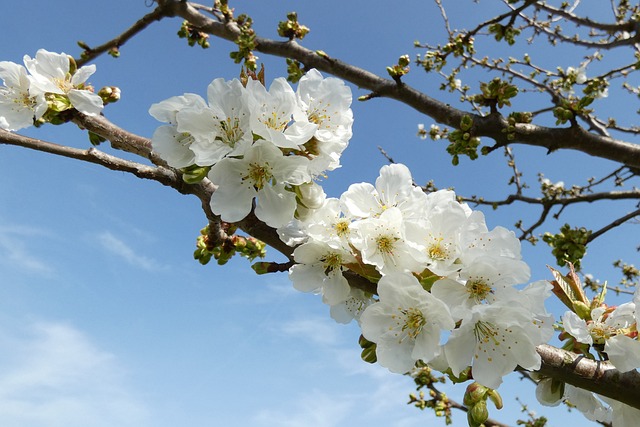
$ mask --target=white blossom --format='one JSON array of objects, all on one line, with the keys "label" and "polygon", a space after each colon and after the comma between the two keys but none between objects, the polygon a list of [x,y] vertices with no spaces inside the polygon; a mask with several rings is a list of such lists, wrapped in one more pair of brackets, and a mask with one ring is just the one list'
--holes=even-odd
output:
[{"label": "white blossom", "polygon": [[249,78],[246,88],[248,95],[248,103],[251,114],[250,121],[251,130],[257,135],[279,147],[295,149],[299,149],[301,145],[309,141],[317,129],[317,125],[308,121],[307,117],[298,104],[295,93],[291,87],[284,78],[276,78],[268,90],[258,81]]},{"label": "white blossom", "polygon": [[103,101],[98,95],[87,89],[85,84],[88,78],[95,72],[96,68],[94,64],[81,67],[71,74],[70,60],[69,56],[63,53],[54,53],[40,48],[33,59],[28,56],[24,56],[24,62],[32,77],[32,87],[30,92],[33,96],[37,93],[62,95],[66,96],[72,107],[81,112],[91,116],[99,114],[103,108]]},{"label": "white blossom", "polygon": [[349,252],[315,241],[311,241],[298,246],[294,251],[294,258],[297,263],[289,269],[289,277],[293,283],[295,289],[304,292],[312,292],[321,294],[324,304],[333,305],[346,301],[350,294],[350,287],[346,279],[342,274],[344,264],[356,261]]},{"label": "white blossom", "polygon": [[213,165],[226,156],[235,156],[242,155],[247,148],[253,143],[253,138],[250,128],[250,112],[248,106],[246,92],[240,81],[236,79],[229,81],[219,78],[210,83],[207,90],[208,104],[198,103],[189,107],[181,108],[176,115],[177,129],[181,132],[186,132],[194,136],[194,143],[189,147],[195,153],[195,163],[202,166]]},{"label": "white blossom", "polygon": [[[472,366],[473,378],[482,385],[495,389],[501,384],[503,376],[513,371],[517,366],[531,370],[536,370],[540,368],[541,360],[535,349],[536,345],[543,344],[542,338],[551,334],[539,332],[541,325],[531,318],[531,313],[521,307],[508,304],[502,303],[490,305],[476,305],[462,322],[460,326],[452,332],[448,341],[444,346],[445,355],[454,375],[457,375],[468,366]],[[551,328],[550,324],[545,328]]]},{"label": "white blossom", "polygon": [[307,147],[307,151],[312,155],[310,165],[312,175],[319,175],[324,171],[331,171],[340,166],[339,158],[346,147],[352,135],[353,114],[350,108],[352,97],[350,88],[341,80],[333,77],[323,78],[320,72],[315,69],[311,69],[300,79],[296,93],[300,107],[306,115],[309,122],[318,125],[314,135],[315,141],[312,146]]},{"label": "white blossom", "polygon": [[422,217],[426,201],[426,196],[422,190],[413,185],[411,174],[406,166],[400,164],[384,165],[374,186],[368,183],[352,184],[346,192],[340,198],[343,210],[353,217],[366,218],[379,216],[387,209],[394,207],[401,211],[405,219],[416,219]]},{"label": "white blossom", "polygon": [[238,222],[248,215],[252,208],[253,199],[257,197],[256,216],[271,227],[280,227],[292,220],[296,207],[296,198],[294,193],[286,189],[286,185],[299,185],[310,180],[310,176],[307,170],[308,160],[298,156],[284,156],[282,151],[268,141],[261,140],[257,142],[246,151],[244,157],[240,159],[226,157],[212,167],[209,173],[210,180],[219,186],[212,196],[210,203],[213,212],[221,216],[222,220],[229,222]]},{"label": "white blossom", "polygon": [[206,103],[199,95],[186,93],[185,95],[171,97],[158,103],[152,104],[149,110],[149,114],[161,122],[168,123],[169,125],[158,127],[151,138],[152,147],[169,166],[176,168],[184,168],[195,164],[195,154],[190,148],[196,139],[188,132],[179,132],[177,129],[177,113],[183,109],[196,107],[199,108],[206,108]]},{"label": "white blossom", "polygon": [[443,330],[452,330],[455,325],[446,305],[425,290],[412,275],[404,273],[392,273],[382,277],[377,285],[380,301],[367,307],[361,317],[361,327],[364,338],[377,344],[376,351],[378,362],[383,366],[396,373],[405,373],[413,368],[417,359],[427,363],[440,353],[440,335]]},{"label": "white blossom", "polygon": [[373,265],[383,274],[393,271],[421,271],[424,259],[423,251],[413,243],[405,238],[402,214],[398,207],[391,207],[383,212],[379,217],[374,217],[354,222],[351,227],[355,234],[351,241],[352,245],[359,250],[363,261],[368,264]]},{"label": "white blossom", "polygon": [[4,61],[0,63],[0,77],[3,81],[4,87],[0,87],[0,128],[11,131],[19,130],[33,125],[34,121],[40,119],[46,111],[48,107],[43,94],[41,93],[32,94],[30,90],[31,82],[26,69],[22,66],[12,62]]},{"label": "white blossom", "polygon": [[336,322],[344,324],[350,323],[354,319],[359,323],[362,314],[367,307],[375,302],[370,294],[368,294],[359,289],[351,288],[350,293],[346,300],[330,307],[330,315]]}]

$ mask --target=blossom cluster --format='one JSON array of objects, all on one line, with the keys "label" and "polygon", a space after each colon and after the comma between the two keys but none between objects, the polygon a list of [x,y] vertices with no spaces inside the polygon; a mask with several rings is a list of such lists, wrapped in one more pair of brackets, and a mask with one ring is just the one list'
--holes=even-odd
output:
[{"label": "blossom cluster", "polygon": [[0,62],[0,78],[5,86],[0,87],[0,128],[11,131],[22,129],[33,125],[44,117],[48,112],[59,113],[72,108],[87,115],[97,115],[103,110],[103,99],[98,95],[94,93],[92,87],[86,84],[87,80],[96,70],[95,65],[89,65],[78,68],[72,58],[63,53],[54,53],[40,48],[34,58],[24,55],[24,66],[13,62],[5,61]]},{"label": "blossom cluster", "polygon": [[[530,283],[530,269],[522,259],[520,244],[514,233],[502,227],[488,228],[483,214],[458,201],[453,191],[443,190],[427,193],[415,185],[406,165],[393,164],[382,167],[375,183],[354,183],[338,198],[327,196],[316,180],[340,165],[340,157],[350,138],[353,120],[350,89],[339,79],[323,77],[317,70],[310,70],[300,81],[296,91],[282,78],[276,79],[268,89],[258,80],[214,80],[207,89],[207,99],[188,93],[152,105],[150,114],[166,124],[156,130],[152,139],[153,149],[172,167],[209,179],[217,186],[210,201],[212,211],[227,223],[239,222],[254,210],[256,217],[277,230],[281,240],[291,247],[295,263],[288,274],[296,290],[320,294],[332,317],[341,324],[357,320],[366,341],[375,344],[376,361],[394,373],[411,372],[419,362],[459,379],[470,378],[490,389],[498,388],[504,376],[518,367],[534,371],[540,368],[541,360],[535,348],[553,337],[553,318],[543,306],[553,287],[547,280]],[[614,308],[595,306],[589,315],[578,316],[573,310],[563,316],[564,330],[579,344],[601,346],[617,369],[625,371],[640,367],[637,331],[639,292],[633,302]],[[634,416],[627,405],[594,406],[593,394],[566,385],[558,396],[558,388],[540,378],[537,398],[550,405],[569,398],[592,419],[607,419]],[[349,274],[359,276],[367,285],[356,287],[346,279]]]},{"label": "blossom cluster", "polygon": [[244,84],[238,79],[227,81],[221,78],[212,81],[207,90],[207,100],[193,93],[173,97],[151,106],[150,115],[167,124],[156,129],[152,139],[153,148],[170,166],[187,170],[195,168],[203,170],[218,188],[211,199],[211,209],[226,222],[238,222],[250,213],[256,200],[255,215],[271,227],[281,227],[290,221],[306,207],[313,207],[315,202],[313,194],[318,188],[313,179],[340,166],[339,159],[351,136],[353,117],[350,107],[352,99],[350,88],[337,78],[325,78],[314,68],[301,78],[296,92],[284,78],[275,79],[268,89],[257,79],[248,79]]},{"label": "blossom cluster", "polygon": [[[400,164],[383,166],[375,185],[367,183],[353,184],[338,198],[326,198],[322,206],[308,215],[280,229],[281,239],[292,245],[298,245],[293,252],[296,263],[289,272],[296,290],[321,292],[324,302],[332,306],[331,314],[339,321],[358,320],[365,338],[375,343],[378,362],[393,372],[401,373],[410,372],[418,360],[458,376],[470,366],[476,381],[489,388],[497,388],[505,375],[518,366],[532,370],[539,369],[541,361],[534,347],[548,341],[553,333],[551,317],[544,308],[544,301],[551,291],[548,282],[535,282],[523,288],[517,287],[530,279],[530,268],[521,260],[520,243],[513,233],[501,227],[488,230],[483,214],[457,201],[453,191],[443,190],[427,194],[414,185],[408,168]],[[342,272],[348,269],[377,283],[377,297],[350,288]]]}]

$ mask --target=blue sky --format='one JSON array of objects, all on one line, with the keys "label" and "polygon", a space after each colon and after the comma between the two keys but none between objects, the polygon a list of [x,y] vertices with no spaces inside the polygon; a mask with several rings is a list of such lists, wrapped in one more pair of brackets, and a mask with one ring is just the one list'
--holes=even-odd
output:
[{"label": "blue sky", "polygon": [[[205,426],[424,426],[434,416],[405,405],[412,381],[359,360],[357,327],[334,324],[317,296],[296,293],[285,275],[255,276],[244,259],[234,260],[224,267],[200,265],[192,259],[195,239],[205,220],[196,200],[157,185],[95,166],[13,147],[0,146],[0,422],[4,427]],[[379,73],[405,53],[415,54],[413,40],[440,42],[437,9],[429,2],[411,0],[390,7],[385,3],[327,1],[323,2],[233,2],[238,13],[249,12],[261,34],[275,38],[276,23],[293,9],[312,31],[303,44]],[[104,111],[113,123],[148,137],[159,124],[146,112],[152,103],[186,92],[205,94],[207,84],[216,77],[235,78],[240,70],[227,56],[233,45],[212,38],[210,50],[189,47],[175,35],[181,22],[175,19],[157,23],[122,48],[122,58],[101,57],[91,81],[95,86],[114,85],[122,88],[122,100]],[[443,146],[417,139],[416,124],[433,122],[395,101],[375,100],[354,105],[354,136],[342,162],[344,166],[323,183],[330,195],[337,196],[353,182],[373,182],[385,160],[376,149],[381,145],[393,158],[409,166],[419,184],[434,178],[440,187],[454,186],[462,194],[502,195],[510,172],[499,155],[453,168]],[[150,10],[143,0],[80,1],[31,0],[27,11],[24,3],[10,2],[0,15],[1,60],[21,62],[23,54],[34,55],[38,48],[78,55],[77,39],[94,46],[112,38]],[[535,185],[536,162],[544,162],[547,176],[554,181],[588,176],[613,167],[581,155],[553,154],[519,146],[516,152],[531,184]],[[585,259],[587,270],[602,278],[612,275],[612,252],[633,262],[636,226],[625,225],[604,239]],[[87,135],[69,125],[26,130],[24,134],[77,147],[88,147]],[[533,395],[513,376],[501,389],[509,408],[491,415],[513,425],[518,413],[516,394],[537,409]],[[550,277],[543,265],[554,263],[547,248],[523,246],[535,280]],[[529,215],[520,206],[486,212],[489,226],[512,226],[516,218]],[[570,209],[566,218],[594,228],[606,224],[601,210]],[[415,70],[407,81],[432,91],[440,82]],[[261,57],[267,65],[267,81],[284,74],[284,61]],[[474,6],[473,18],[489,13],[480,6]],[[464,414],[458,414],[454,426],[466,425]],[[578,65],[579,53],[562,65]],[[443,388],[454,396],[462,390]],[[561,413],[544,408],[540,413]],[[564,221],[549,224],[557,229]],[[364,94],[353,87],[355,97]]]}]

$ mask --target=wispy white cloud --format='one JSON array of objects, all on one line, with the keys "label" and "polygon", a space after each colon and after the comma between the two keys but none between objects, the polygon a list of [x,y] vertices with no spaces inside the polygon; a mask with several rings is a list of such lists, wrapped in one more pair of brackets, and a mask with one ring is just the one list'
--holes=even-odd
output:
[{"label": "wispy white cloud", "polygon": [[267,426],[296,427],[305,427],[309,426],[320,427],[333,427],[342,426],[349,416],[354,402],[344,399],[344,397],[338,394],[331,394],[317,390],[306,391],[292,406],[291,404],[286,412],[273,409],[266,409],[257,413],[255,417],[255,424]]},{"label": "wispy white cloud", "polygon": [[19,331],[0,330],[0,418],[3,427],[80,427],[143,426],[147,418],[146,408],[126,388],[123,372],[114,356],[98,348],[81,332],[69,325],[57,323],[36,323],[25,327]]},{"label": "wispy white cloud", "polygon": [[163,267],[155,260],[144,255],[141,255],[124,241],[108,231],[104,231],[97,235],[97,240],[104,249],[121,258],[131,265],[150,271],[155,271]]},{"label": "wispy white cloud", "polygon": [[332,319],[328,319],[317,317],[312,317],[308,318],[299,318],[280,324],[279,327],[280,331],[297,339],[309,342],[315,345],[324,347],[327,351],[340,344],[340,337],[338,329],[341,326],[335,324]]},{"label": "wispy white cloud", "polygon": [[37,255],[39,249],[45,246],[42,242],[44,238],[48,237],[49,233],[37,228],[17,224],[15,225],[6,225],[0,226],[0,263],[11,267],[12,269],[33,274],[48,275],[54,271],[53,267],[45,260],[44,256]]},{"label": "wispy white cloud", "polygon": [[[333,427],[344,427],[356,425],[384,425],[390,427],[412,427],[423,426],[435,417],[433,413],[426,411],[420,411],[406,404],[409,393],[415,390],[411,378],[391,373],[377,364],[369,364],[361,360],[357,342],[358,330],[355,324],[346,327],[335,323],[332,319],[319,317],[298,318],[272,326],[272,332],[290,336],[299,341],[301,346],[313,347],[313,360],[307,360],[310,369],[315,370],[331,379],[325,384],[310,385],[311,391],[304,391],[297,400],[259,412],[258,425],[280,425],[291,427],[314,425]],[[269,419],[273,420],[272,424],[267,423]]]}]

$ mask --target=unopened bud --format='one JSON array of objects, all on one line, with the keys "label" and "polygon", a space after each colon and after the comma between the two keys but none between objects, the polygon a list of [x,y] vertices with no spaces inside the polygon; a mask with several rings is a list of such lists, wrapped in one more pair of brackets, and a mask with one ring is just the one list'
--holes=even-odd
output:
[{"label": "unopened bud", "polygon": [[474,427],[482,425],[488,418],[489,414],[486,403],[485,401],[480,401],[470,408],[467,414],[468,416],[469,425]]},{"label": "unopened bud", "polygon": [[102,99],[105,105],[109,103],[117,102],[120,98],[121,92],[118,87],[111,86],[106,86],[99,90],[98,94]]},{"label": "unopened bud", "polygon": [[467,387],[463,400],[463,403],[468,406],[472,406],[481,401],[485,400],[488,389],[477,382],[474,382]]}]

